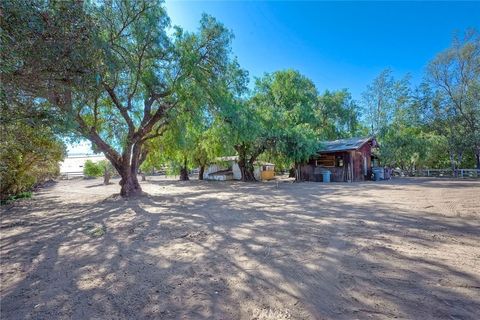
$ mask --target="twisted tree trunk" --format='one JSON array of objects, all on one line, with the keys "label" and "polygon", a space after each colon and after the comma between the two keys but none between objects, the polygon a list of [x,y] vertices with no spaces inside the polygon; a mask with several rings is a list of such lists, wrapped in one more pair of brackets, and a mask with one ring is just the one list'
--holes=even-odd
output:
[{"label": "twisted tree trunk", "polygon": [[180,178],[179,176],[180,181],[188,181],[189,179],[187,163],[187,158],[184,158],[184,163],[180,170]]},{"label": "twisted tree trunk", "polygon": [[450,151],[449,155],[450,161],[452,172],[455,172],[456,167],[455,160],[455,153],[452,151]]},{"label": "twisted tree trunk", "polygon": [[253,167],[254,158],[247,159],[246,148],[244,145],[236,145],[235,148],[239,156],[238,162],[237,163],[239,167],[241,174],[241,181],[245,182],[252,181],[256,181],[254,174],[254,165]]},{"label": "twisted tree trunk", "polygon": [[475,149],[475,155],[476,167],[477,171],[480,171],[480,146],[477,146]]},{"label": "twisted tree trunk", "polygon": [[301,174],[301,167],[300,163],[296,163],[294,164],[295,172],[295,182],[299,182],[302,181]]},{"label": "twisted tree trunk", "polygon": [[256,181],[256,179],[254,175],[254,169],[253,165],[248,162],[250,161],[240,160],[239,160],[238,164],[240,169],[241,175],[242,178],[240,179],[244,182],[249,182]]},{"label": "twisted tree trunk", "polygon": [[205,169],[205,165],[201,165],[199,168],[199,172],[198,179],[200,180],[204,180],[204,177],[203,177]]},{"label": "twisted tree trunk", "polygon": [[121,189],[120,195],[123,197],[129,197],[136,196],[144,194],[137,179],[138,170],[140,163],[142,144],[139,142],[126,147],[124,152],[122,155],[122,161],[117,169],[121,177],[120,183]]},{"label": "twisted tree trunk", "polygon": [[143,194],[143,192],[139,184],[136,174],[130,174],[124,171],[124,175],[120,181],[121,190],[120,195],[123,197],[131,197],[138,196]]},{"label": "twisted tree trunk", "polygon": [[104,185],[108,185],[110,182],[111,175],[110,172],[109,172],[107,167],[105,167],[104,170],[104,176],[103,174],[104,181]]}]

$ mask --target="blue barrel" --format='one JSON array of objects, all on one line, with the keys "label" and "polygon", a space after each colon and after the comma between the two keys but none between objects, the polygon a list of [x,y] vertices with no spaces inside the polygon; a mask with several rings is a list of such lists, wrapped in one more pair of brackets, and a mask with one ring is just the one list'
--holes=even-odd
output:
[{"label": "blue barrel", "polygon": [[330,181],[331,172],[329,171],[324,171],[322,172],[323,178],[323,182],[325,183],[329,183]]},{"label": "blue barrel", "polygon": [[374,181],[380,181],[382,177],[383,169],[379,168],[375,168],[371,171],[373,171],[374,177]]}]

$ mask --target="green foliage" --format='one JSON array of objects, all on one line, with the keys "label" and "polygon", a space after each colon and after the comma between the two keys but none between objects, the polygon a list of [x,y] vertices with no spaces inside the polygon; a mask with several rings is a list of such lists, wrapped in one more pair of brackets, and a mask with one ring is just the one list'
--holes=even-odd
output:
[{"label": "green foliage", "polygon": [[20,199],[28,199],[32,197],[32,192],[30,191],[24,191],[26,192],[22,192],[15,195],[11,195],[3,199],[0,199],[0,205],[5,205],[13,202]]},{"label": "green foliage", "polygon": [[469,33],[463,41],[455,40],[452,47],[439,54],[429,65],[427,72],[427,82],[411,90],[408,78],[396,80],[390,70],[385,70],[376,78],[363,95],[363,103],[367,122],[380,143],[380,154],[383,164],[410,170],[421,167],[438,168],[452,167],[452,169],[473,166],[474,153],[480,153],[480,144],[476,138],[480,125],[480,106],[476,88],[480,79],[479,37]]},{"label": "green foliage", "polygon": [[403,128],[396,126],[391,126],[383,136],[380,154],[383,164],[393,167],[398,167],[404,170],[412,170],[421,164],[421,162],[426,156],[428,145],[428,141],[418,128],[409,127]]},{"label": "green foliage", "polygon": [[2,44],[0,70],[2,77],[2,85],[7,92],[14,92],[19,90],[32,95],[45,98],[63,95],[68,87],[89,87],[92,83],[86,80],[91,79],[90,74],[94,75],[94,67],[97,62],[94,47],[95,21],[90,17],[88,11],[91,5],[83,1],[57,1],[35,0],[24,1],[12,0],[6,0],[1,2],[2,19],[0,19],[0,38]]},{"label": "green foliage", "polygon": [[278,141],[278,142],[275,148],[275,152],[283,157],[288,162],[296,164],[306,161],[314,154],[318,151],[319,142],[318,140],[318,136],[314,130],[307,124],[299,124],[285,131]]},{"label": "green foliage", "polygon": [[459,161],[465,152],[473,152],[476,157],[476,165],[480,170],[480,43],[480,36],[477,31],[472,30],[465,33],[463,38],[455,37],[451,47],[440,53],[429,63],[427,77],[428,82],[435,91],[437,102],[434,106],[438,121],[442,123],[441,131],[449,141],[449,149],[451,154],[457,154]]},{"label": "green foliage", "polygon": [[42,0],[24,1],[2,1],[1,36],[2,128],[6,135],[2,145],[2,192],[8,195],[28,190],[34,184],[58,172],[57,161],[63,157],[63,147],[57,136],[82,136],[92,141],[95,150],[104,153],[110,162],[85,164],[85,175],[110,177],[114,167],[122,177],[122,196],[141,190],[134,173],[140,167],[145,171],[165,165],[173,172],[207,164],[218,156],[238,153],[243,175],[252,175],[254,161],[258,159],[272,160],[284,168],[304,162],[317,150],[319,141],[370,134],[376,135],[380,143],[382,162],[409,170],[416,167],[469,166],[475,161],[480,166],[480,38],[476,32],[468,32],[464,38],[456,38],[451,47],[441,53],[429,64],[426,83],[412,89],[408,76],[398,80],[389,69],[381,72],[361,97],[363,114],[347,90],[318,92],[312,81],[295,70],[281,70],[257,78],[252,92],[247,91],[248,73],[240,67],[231,50],[232,33],[212,16],[202,15],[197,31],[186,31],[177,26],[172,27],[163,2],[158,0],[46,1]]},{"label": "green foliage", "polygon": [[83,172],[86,177],[99,177],[103,175],[104,171],[104,170],[101,164],[100,163],[96,163],[90,160],[86,160],[84,164],[84,167]]},{"label": "green foliage", "polygon": [[1,112],[1,126],[2,138],[0,144],[0,198],[3,199],[29,190],[36,184],[56,177],[59,173],[59,162],[63,159],[65,152],[65,145],[54,134],[52,130],[49,126],[42,124],[43,119],[32,116],[30,123],[25,122],[21,112],[22,108],[17,105],[3,105]]},{"label": "green foliage", "polygon": [[352,98],[350,93],[346,89],[338,91],[332,91],[326,90],[323,95],[318,96],[318,106],[316,110],[317,126],[317,130],[320,136],[327,140],[357,136],[365,136],[369,133],[362,125],[360,121],[360,108]]},{"label": "green foliage", "polygon": [[[10,68],[2,69],[2,75],[10,84],[39,99],[45,99],[67,117],[75,117],[77,132],[92,142],[96,150],[103,152],[122,176],[122,196],[142,192],[135,175],[130,174],[136,171],[148,152],[149,140],[159,137],[177,123],[184,113],[195,113],[207,104],[213,104],[226,90],[237,85],[235,81],[230,82],[231,75],[238,71],[236,61],[232,59],[230,46],[232,35],[224,26],[211,16],[203,15],[197,32],[187,32],[178,27],[171,28],[163,2],[158,0],[126,0],[79,2],[71,6],[63,2],[46,2],[39,0],[20,6],[8,5],[2,13],[2,26],[6,31],[5,52],[13,52],[8,58],[17,60]],[[30,46],[40,41],[38,53]],[[55,60],[56,56],[66,58],[66,62]],[[19,76],[29,73],[28,81]],[[41,74],[35,73],[36,69],[43,70]],[[59,47],[50,48],[49,43]],[[69,69],[60,68],[65,64]],[[18,48],[26,48],[24,53]],[[49,41],[44,41],[46,34]]]},{"label": "green foliage", "polygon": [[399,110],[405,107],[410,101],[409,76],[397,81],[393,76],[391,70],[386,69],[377,76],[362,95],[362,102],[364,111],[366,115],[366,121],[370,130],[370,134],[379,136],[381,137],[390,125],[395,121],[395,117]]},{"label": "green foliage", "polygon": [[112,175],[116,172],[110,162],[106,160],[102,160],[97,162],[94,162],[90,160],[86,160],[84,166],[83,172],[86,177],[100,177],[105,175],[105,173]]},{"label": "green foliage", "polygon": [[252,102],[261,113],[264,120],[266,133],[274,142],[270,147],[270,153],[282,162],[297,164],[307,160],[316,151],[320,138],[315,129],[319,127],[316,115],[318,94],[312,81],[294,70],[287,70],[268,74],[257,80]]},{"label": "green foliage", "polygon": [[106,226],[101,224],[95,223],[87,222],[84,227],[83,230],[87,235],[93,238],[97,238],[101,237],[105,235],[107,230]]}]

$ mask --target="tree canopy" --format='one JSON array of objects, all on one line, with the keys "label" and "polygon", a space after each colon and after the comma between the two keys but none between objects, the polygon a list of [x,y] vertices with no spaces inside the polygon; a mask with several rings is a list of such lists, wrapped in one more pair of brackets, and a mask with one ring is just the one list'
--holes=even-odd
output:
[{"label": "tree canopy", "polygon": [[[322,141],[355,136],[375,135],[381,143],[380,158],[383,164],[409,170],[421,167],[440,167],[450,164],[453,169],[474,164],[480,169],[480,37],[476,31],[469,31],[462,37],[456,37],[451,46],[430,61],[423,84],[413,86],[408,75],[397,80],[390,69],[383,70],[365,90],[360,101],[355,101],[347,89],[319,91],[311,80],[296,70],[288,69],[267,73],[256,79],[249,90],[248,72],[241,68],[231,49],[233,33],[212,16],[203,15],[196,31],[187,31],[172,25],[161,0],[44,1],[2,1],[0,25],[1,29],[2,125],[2,165],[9,163],[7,171],[13,182],[20,180],[21,163],[33,153],[51,165],[62,158],[66,137],[82,137],[91,141],[95,150],[103,153],[120,176],[121,196],[128,197],[143,193],[137,178],[138,171],[167,165],[187,180],[190,168],[199,166],[201,179],[205,167],[218,156],[237,154],[243,181],[254,181],[254,163],[260,160],[273,160],[282,168],[296,168],[296,180],[301,180],[300,165],[316,153]],[[41,146],[43,152],[31,151]]]},{"label": "tree canopy", "polygon": [[[162,135],[169,125],[179,114],[191,112],[190,107],[185,101],[202,101],[215,100],[217,86],[221,91],[230,64],[234,63],[230,51],[231,33],[211,16],[203,15],[197,32],[186,32],[177,26],[169,33],[170,22],[161,1],[126,1],[99,1],[91,4],[75,7],[78,15],[85,18],[91,28],[84,31],[86,40],[81,47],[86,46],[91,53],[88,57],[83,49],[74,53],[92,61],[81,62],[89,67],[88,76],[82,77],[83,85],[76,86],[75,75],[67,74],[59,87],[52,78],[55,70],[46,70],[47,79],[38,78],[42,91],[33,86],[21,87],[25,92],[47,99],[53,106],[74,117],[79,133],[90,140],[98,150],[103,152],[121,176],[122,196],[128,196],[142,193],[136,175],[141,162],[149,151],[146,142]],[[38,16],[49,19],[51,10],[53,22],[44,23],[48,28],[51,24],[76,25],[77,20],[72,11],[69,21],[62,14],[65,6],[40,2],[31,4],[38,11]],[[23,70],[33,70],[39,61],[30,61],[28,53],[19,56]],[[16,8],[12,6],[7,14],[5,23],[13,33]],[[18,70],[12,68],[4,71],[5,75],[14,79],[9,83],[18,83]],[[29,43],[31,25],[27,23],[23,27],[28,31],[16,40]],[[54,43],[68,36],[61,32],[50,34]],[[39,58],[50,60],[44,51]],[[20,44],[12,42],[7,43],[13,46]],[[44,33],[50,35],[47,28]]]}]

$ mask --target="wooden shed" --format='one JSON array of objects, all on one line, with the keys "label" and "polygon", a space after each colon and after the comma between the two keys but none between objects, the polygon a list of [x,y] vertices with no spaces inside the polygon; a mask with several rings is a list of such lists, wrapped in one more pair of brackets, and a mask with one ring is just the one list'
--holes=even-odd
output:
[{"label": "wooden shed", "polygon": [[361,138],[357,137],[355,138],[342,139],[331,141],[326,141],[321,143],[321,147],[318,151],[316,155],[312,156],[309,161],[301,166],[301,175],[303,180],[310,181],[314,181],[323,182],[323,177],[322,172],[326,170],[331,171],[331,181],[337,182],[358,181],[370,180],[372,172],[372,149],[378,147],[375,138],[371,137]]}]

